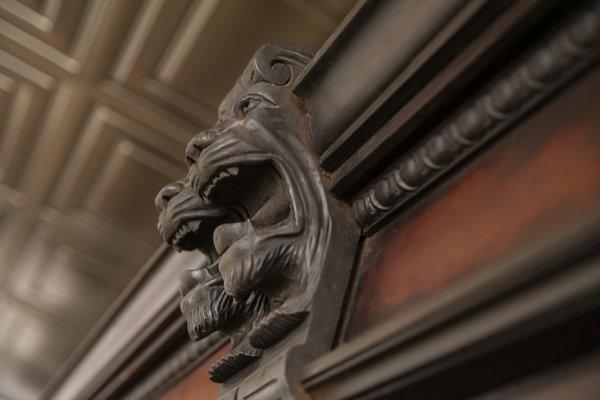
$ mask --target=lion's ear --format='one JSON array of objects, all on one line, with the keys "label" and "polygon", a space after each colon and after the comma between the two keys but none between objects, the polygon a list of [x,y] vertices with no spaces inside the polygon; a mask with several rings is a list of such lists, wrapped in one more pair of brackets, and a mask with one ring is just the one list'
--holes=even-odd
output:
[{"label": "lion's ear", "polygon": [[272,43],[268,43],[259,48],[255,53],[253,58],[243,75],[248,79],[247,86],[263,81],[279,86],[283,86],[293,84],[296,79],[301,73],[312,58],[314,51],[306,47],[290,44]]}]

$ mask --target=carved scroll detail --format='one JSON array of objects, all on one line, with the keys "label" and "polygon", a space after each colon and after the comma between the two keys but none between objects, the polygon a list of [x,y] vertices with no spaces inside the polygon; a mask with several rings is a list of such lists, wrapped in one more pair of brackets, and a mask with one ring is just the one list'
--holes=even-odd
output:
[{"label": "carved scroll detail", "polygon": [[353,215],[366,232],[379,221],[437,178],[449,170],[458,162],[497,134],[516,118],[552,91],[562,82],[598,57],[598,47],[600,40],[600,3],[596,2],[593,6],[575,17],[568,25],[547,41],[531,56],[522,63],[511,69],[506,75],[491,86],[489,90],[467,106],[457,116],[446,123],[423,144],[415,150],[356,200],[353,204]]}]

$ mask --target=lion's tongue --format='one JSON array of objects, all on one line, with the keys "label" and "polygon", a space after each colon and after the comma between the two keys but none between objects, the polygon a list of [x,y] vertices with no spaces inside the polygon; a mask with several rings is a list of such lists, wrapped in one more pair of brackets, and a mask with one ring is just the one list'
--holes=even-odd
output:
[{"label": "lion's tongue", "polygon": [[221,225],[216,228],[213,234],[213,240],[215,249],[219,255],[222,255],[234,242],[251,233],[255,232],[254,228],[250,220],[245,220],[247,221],[225,224]]}]

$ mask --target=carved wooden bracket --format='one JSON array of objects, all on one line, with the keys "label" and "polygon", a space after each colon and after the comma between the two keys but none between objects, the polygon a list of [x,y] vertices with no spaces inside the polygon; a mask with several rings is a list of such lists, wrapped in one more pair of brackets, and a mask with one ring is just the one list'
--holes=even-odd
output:
[{"label": "carved wooden bracket", "polygon": [[[358,229],[352,221],[350,207],[335,200],[325,189],[317,160],[309,148],[309,118],[301,100],[290,90],[311,58],[311,52],[298,46],[267,44],[258,50],[233,88],[221,103],[218,122],[210,129],[199,133],[188,144],[186,154],[189,171],[185,178],[163,188],[155,199],[160,212],[158,228],[165,241],[180,251],[202,250],[210,261],[184,273],[180,276],[181,309],[187,320],[189,334],[192,340],[199,340],[216,331],[226,332],[231,338],[230,352],[211,367],[210,376],[213,381],[226,383],[224,398],[236,398],[237,393],[264,392],[261,399],[294,397],[295,367],[330,348],[337,322],[336,318],[342,299],[358,236]],[[237,374],[247,368],[260,368],[260,373]]]}]

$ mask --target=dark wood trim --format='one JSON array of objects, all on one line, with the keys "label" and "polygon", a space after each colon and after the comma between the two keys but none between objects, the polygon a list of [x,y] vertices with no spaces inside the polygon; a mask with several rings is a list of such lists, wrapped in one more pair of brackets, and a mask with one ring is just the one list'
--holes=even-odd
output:
[{"label": "dark wood trim", "polygon": [[[477,8],[486,1],[469,2],[461,0],[434,0],[425,2],[418,0],[399,1],[391,0],[362,1],[350,14],[318,53],[314,61],[308,67],[294,91],[305,100],[317,134],[312,139],[316,151],[321,155],[352,122],[354,118],[370,105],[398,74],[401,74],[416,54],[463,8]],[[403,37],[398,37],[398,26],[402,27]]]},{"label": "dark wood trim", "polygon": [[[221,335],[216,334],[200,342],[187,342],[182,347],[167,358],[144,379],[125,394],[124,399],[131,400],[151,399],[158,398],[166,392],[194,370],[213,354],[218,350],[225,346],[228,340]],[[110,396],[106,396],[103,398],[110,398]]]},{"label": "dark wood trim", "polygon": [[[486,23],[494,20],[500,10],[507,5],[502,2],[473,1],[468,3],[448,21],[440,31],[426,43],[397,77],[387,84],[384,90],[366,108],[321,155],[321,165],[329,171],[336,169],[361,147],[378,128],[403,105],[414,100],[415,94],[419,92],[430,77],[435,76],[437,81],[442,81],[447,87],[440,88],[439,92],[451,89],[447,86],[458,86],[450,83],[458,77],[449,79],[443,74],[444,66],[454,58],[460,61],[461,66],[469,65],[469,61],[473,62],[475,57],[458,56],[460,49],[468,43],[470,37],[476,36]],[[510,15],[515,21],[522,17],[524,12],[534,8],[536,1],[516,3],[515,9],[511,9]],[[450,71],[457,75],[465,72],[461,69],[457,68]],[[485,46],[477,46],[477,51],[484,52]],[[426,101],[431,104],[433,96]],[[502,24],[505,29],[511,24]],[[439,96],[444,93],[434,93]]]},{"label": "dark wood trim", "polygon": [[[382,221],[418,193],[430,185],[494,137],[506,131],[512,125],[573,78],[598,60],[600,45],[598,30],[585,29],[586,24],[600,24],[600,7],[592,7],[581,12],[534,50],[531,55],[512,67],[485,89],[418,146],[353,202],[354,215],[366,234],[372,233],[380,226]],[[369,153],[367,159],[373,159],[375,154]],[[380,152],[378,148],[369,150],[373,152]]]},{"label": "dark wood trim", "polygon": [[[486,80],[492,79],[495,72],[522,54],[529,54],[531,41],[553,26],[548,22],[554,18],[555,24],[561,9],[555,2],[543,2],[518,1],[511,2],[511,6],[493,18],[478,15],[473,18],[478,22],[486,21],[485,28],[474,38],[463,39],[457,43],[447,40],[447,45],[452,49],[458,47],[460,51],[453,53],[453,57],[440,63],[437,71],[414,71],[423,73],[417,83],[417,90],[413,90],[405,102],[399,102],[392,112],[387,113],[388,118],[376,120],[377,124],[365,124],[365,139],[357,149],[347,152],[343,163],[332,172],[332,191],[343,198],[351,197],[371,179],[400,154],[404,153],[417,141],[436,127],[440,120],[446,118],[450,114],[466,99],[471,98],[471,93],[485,84]],[[442,47],[438,50],[443,54],[450,49]]]},{"label": "dark wood trim", "polygon": [[[144,368],[150,364],[152,359],[160,354],[166,358],[170,357],[171,349],[179,343],[183,344],[187,343],[185,335],[185,321],[179,313],[178,304],[172,303],[162,314],[157,316],[156,323],[148,327],[147,332],[154,333],[148,337],[142,336],[138,339],[131,342],[123,352],[118,354],[96,379],[84,392],[89,394],[84,397],[99,399],[110,398],[113,394],[121,390],[124,383],[137,377]],[[204,347],[209,340],[201,342]]]},{"label": "dark wood trim", "polygon": [[[445,372],[457,371],[468,362],[501,353],[508,347],[529,339],[542,331],[548,333],[552,327],[562,326],[590,312],[597,316],[600,309],[600,276],[598,247],[600,235],[600,215],[592,221],[552,240],[531,248],[494,268],[487,268],[469,280],[346,343],[307,366],[303,380],[308,391],[318,400],[384,398],[392,393],[396,396],[409,393],[418,386],[429,384]],[[455,390],[448,389],[449,398],[459,397],[460,388],[471,390],[477,385],[455,381]],[[593,332],[599,332],[598,320],[588,320],[583,323]],[[493,373],[502,374],[495,368]],[[485,369],[489,365],[478,365]],[[554,349],[544,349],[551,353]]]},{"label": "dark wood trim", "polygon": [[[86,347],[63,380],[53,391],[46,394],[47,398],[62,398],[64,390],[77,383],[68,380],[87,362],[87,367],[95,370],[93,377],[82,387],[74,390],[73,398],[81,399],[100,398],[118,390],[131,379],[141,379],[140,370],[144,375],[151,372],[145,369],[158,356],[166,358],[181,344],[187,342],[187,334],[184,320],[179,311],[179,298],[175,276],[171,282],[156,281],[175,266],[170,263],[192,262],[186,258],[181,259],[165,246],[161,247],[109,311],[106,324],[96,328],[99,333],[88,339],[90,345]],[[169,288],[164,294],[165,301],[154,305],[154,309],[148,309],[147,321],[132,333],[120,319],[135,307],[138,296],[153,294],[159,289],[164,291]],[[113,330],[120,328],[130,331],[120,333],[131,334],[131,340],[102,350],[111,354],[108,362],[95,361],[100,341]]]},{"label": "dark wood trim", "polygon": [[41,396],[42,399],[50,399],[91,348],[102,335],[114,320],[119,313],[124,309],[135,293],[139,291],[153,270],[162,263],[170,251],[168,245],[161,245],[147,262],[136,276],[103,315],[90,332],[63,365],[46,386]]}]

